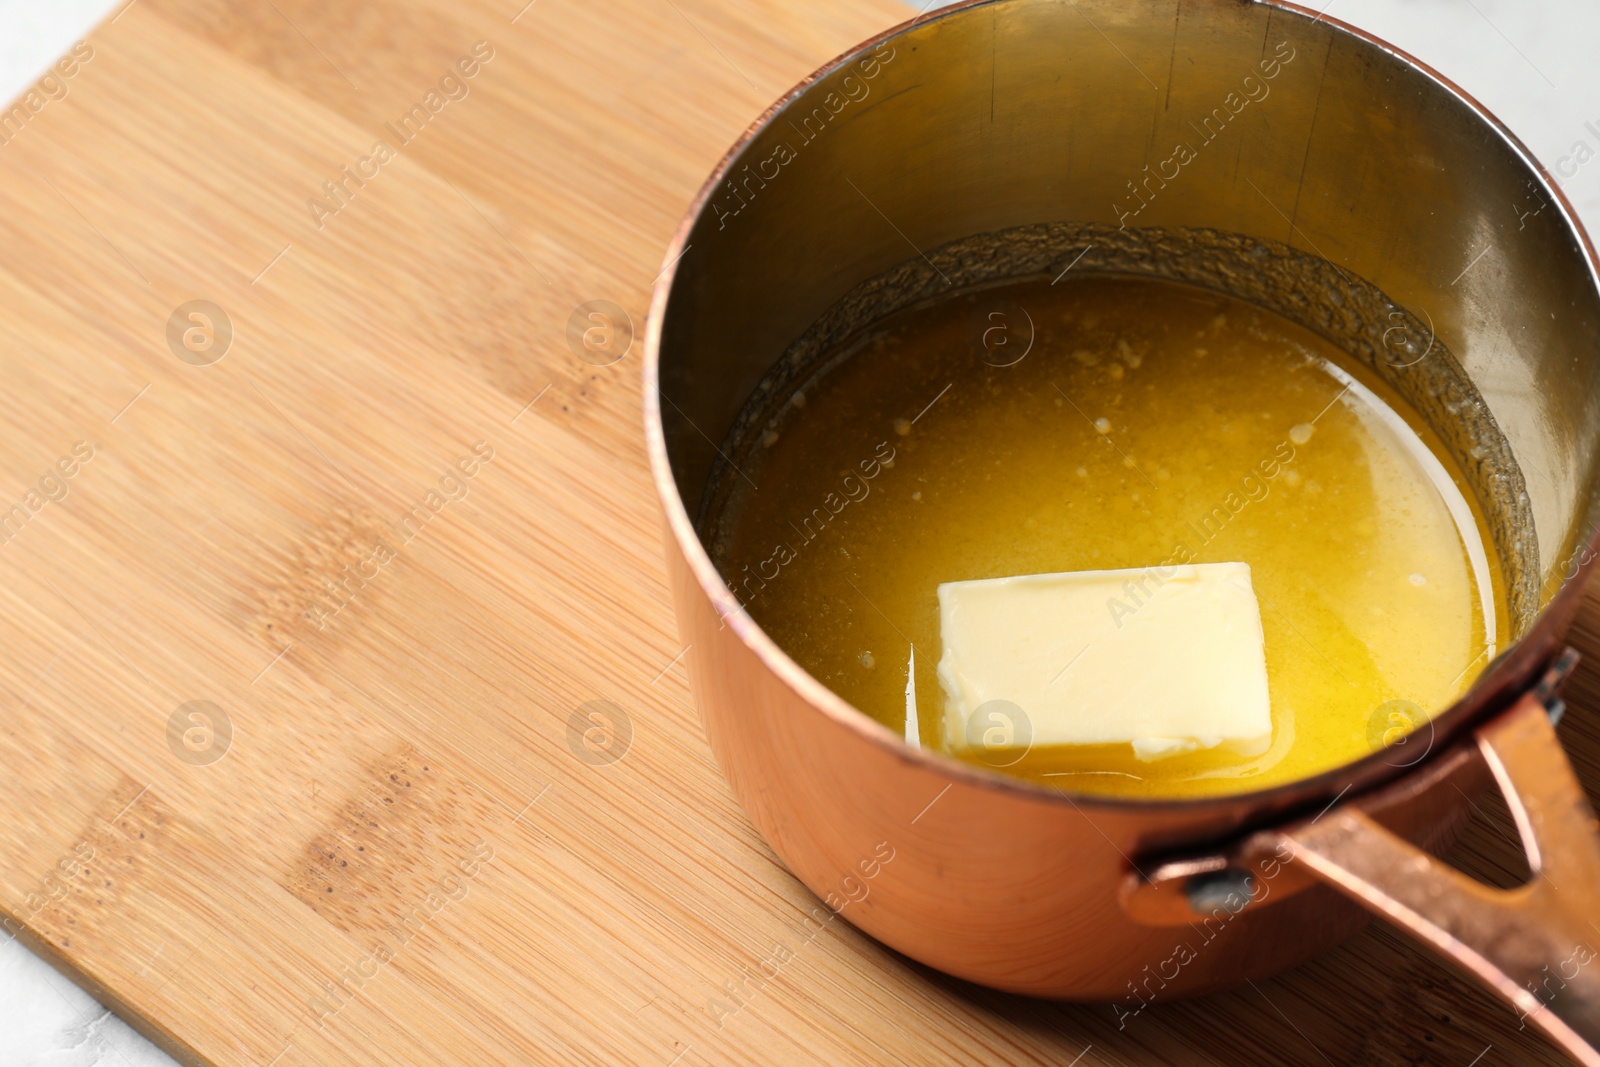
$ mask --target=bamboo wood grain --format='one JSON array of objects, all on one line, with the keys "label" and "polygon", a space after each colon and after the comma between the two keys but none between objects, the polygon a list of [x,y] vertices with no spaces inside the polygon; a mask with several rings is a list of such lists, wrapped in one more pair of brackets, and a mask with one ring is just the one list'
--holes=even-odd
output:
[{"label": "bamboo wood grain", "polygon": [[[801,923],[816,903],[752,833],[710,759],[691,704],[663,577],[660,524],[640,445],[637,354],[594,368],[567,347],[567,319],[579,302],[605,298],[641,318],[666,239],[703,176],[746,123],[813,66],[908,13],[893,0],[704,0],[313,3],[309,0],[137,0],[88,38],[91,55],[0,149],[0,509],[23,508],[0,547],[0,906],[11,929],[184,1062],[211,1065],[577,1063],[1273,1064],[1463,1062],[1491,1043],[1500,1062],[1556,1062],[1512,1017],[1382,930],[1260,988],[1149,1009],[1123,1031],[1107,1007],[1046,1005],[972,988],[912,965],[834,920],[817,934]],[[234,336],[224,357],[205,366],[178,359],[166,336],[173,310],[198,298],[224,308]],[[568,742],[571,712],[597,698],[623,709],[633,734],[621,760],[586,763]],[[233,737],[215,763],[179,759],[167,736],[174,711],[199,699],[223,709]],[[1597,781],[1596,675],[1583,675],[1567,730],[1587,782]],[[1462,848],[1476,870],[1512,863],[1488,813]],[[465,97],[427,101],[452,69]],[[420,104],[427,122],[404,144],[402,119]],[[1600,656],[1592,603],[1582,638]],[[54,468],[80,441],[92,457]]]}]

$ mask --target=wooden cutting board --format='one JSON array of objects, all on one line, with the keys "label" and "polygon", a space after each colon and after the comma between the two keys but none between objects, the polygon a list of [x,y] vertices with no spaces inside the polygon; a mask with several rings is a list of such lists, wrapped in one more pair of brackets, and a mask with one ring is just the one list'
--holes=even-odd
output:
[{"label": "wooden cutting board", "polygon": [[[895,0],[471,0],[384,0],[328,6],[309,0],[138,0],[96,31],[0,128],[0,308],[5,389],[0,390],[0,904],[8,927],[184,1062],[220,1065],[573,1063],[1266,1064],[1473,1062],[1557,1062],[1512,1016],[1382,929],[1275,981],[1197,1002],[1150,1008],[1120,1032],[1110,1008],[1045,1004],[988,992],[926,971],[837,922],[810,940],[799,920],[814,903],[748,826],[711,761],[692,706],[662,573],[663,541],[639,435],[639,345],[613,366],[590,366],[568,346],[568,319],[580,302],[614,301],[638,330],[666,240],[705,172],[764,106],[817,64],[908,13]],[[1514,867],[1504,813],[1489,806],[1458,852],[1478,872]],[[1565,728],[1590,781],[1600,780],[1591,717],[1574,712]],[[776,944],[793,952],[777,977],[749,979]],[[1600,708],[1600,686],[1585,672],[1576,704]],[[741,1011],[719,1011],[728,982],[748,990]]]}]

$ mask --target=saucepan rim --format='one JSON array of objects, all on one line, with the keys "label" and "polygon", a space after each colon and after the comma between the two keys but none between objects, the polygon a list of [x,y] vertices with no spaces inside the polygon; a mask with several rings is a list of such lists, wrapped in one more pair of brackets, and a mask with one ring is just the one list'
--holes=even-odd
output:
[{"label": "saucepan rim", "polygon": [[[1400,767],[1383,759],[1388,748],[1304,778],[1260,789],[1200,798],[1116,797],[1074,792],[992,772],[931,749],[910,747],[901,735],[881,724],[824,685],[792,659],[743,609],[712,562],[682,501],[668,455],[659,399],[660,344],[671,293],[691,235],[723,181],[749,144],[819,81],[882,44],[931,21],[955,17],[969,9],[1019,0],[964,0],[933,13],[915,16],[853,47],[812,72],[768,107],[725,153],[697,193],[666,249],[663,270],[654,283],[646,327],[642,375],[645,436],[652,476],[672,533],[698,585],[726,624],[760,663],[816,711],[900,760],[966,785],[1052,805],[1180,815],[1242,805],[1273,820],[1331,796],[1338,798],[1415,774],[1457,746],[1469,727],[1515,701],[1556,654],[1600,546],[1600,530],[1592,537],[1578,574],[1543,605],[1527,631],[1487,665],[1465,693],[1431,720],[1436,744],[1426,757]],[[1521,140],[1465,90],[1418,58],[1356,27],[1286,0],[1251,0],[1257,4],[1325,25],[1398,59],[1451,94],[1506,144],[1554,201],[1564,225],[1581,243],[1592,285],[1600,293],[1600,258],[1566,196]]]}]

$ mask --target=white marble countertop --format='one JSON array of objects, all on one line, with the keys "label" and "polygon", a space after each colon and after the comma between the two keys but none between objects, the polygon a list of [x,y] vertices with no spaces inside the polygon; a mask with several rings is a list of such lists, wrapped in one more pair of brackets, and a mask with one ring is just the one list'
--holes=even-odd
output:
[{"label": "white marble countertop", "polygon": [[[1600,232],[1600,164],[1576,168],[1570,158],[1578,141],[1600,154],[1600,138],[1585,128],[1590,121],[1600,128],[1600,5],[1591,0],[1332,0],[1325,14],[1352,23],[1411,52],[1447,75],[1499,116],[1563,182],[1563,188],[1592,232]],[[7,1067],[174,1067],[174,1063],[120,1020],[15,941],[0,944],[0,1065]],[[0,0],[0,99],[11,100],[123,0]],[[1493,1051],[1480,1067],[1494,1067]]]}]

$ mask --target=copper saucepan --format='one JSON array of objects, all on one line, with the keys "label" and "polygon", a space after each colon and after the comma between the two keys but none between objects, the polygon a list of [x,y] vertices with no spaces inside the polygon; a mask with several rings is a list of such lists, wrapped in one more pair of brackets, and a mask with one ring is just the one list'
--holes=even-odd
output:
[{"label": "copper saucepan", "polygon": [[[1600,296],[1594,251],[1561,193],[1524,147],[1476,102],[1422,63],[1354,29],[1290,4],[1207,0],[973,0],[873,39],[800,83],[746,132],[709,179],[673,240],[652,304],[645,363],[647,444],[671,535],[670,572],[699,709],[716,756],[751,819],[796,876],[832,906],[872,871],[872,890],[846,916],[873,937],[940,970],[986,985],[1039,996],[1139,1005],[1218,989],[1285,969],[1349,936],[1375,911],[1467,969],[1579,1061],[1600,1065],[1600,968],[1571,962],[1598,938],[1587,917],[1600,912],[1600,845],[1595,820],[1551,727],[1568,658],[1559,654],[1595,544],[1600,406]],[[709,488],[748,396],[806,338],[826,338],[928,293],[929,268],[958,283],[1057,273],[1088,243],[1097,246],[1076,269],[1159,272],[1269,301],[1354,352],[1415,402],[1471,475],[1506,571],[1513,644],[1480,670],[1473,687],[1398,758],[1394,747],[1307,781],[1220,799],[1150,802],[1068,795],[912,748],[807,675],[741,610],[701,539]],[[1482,886],[1428,856],[1464,822],[1468,797],[1494,783],[1506,794],[1536,877],[1512,891]],[[1206,929],[1204,952],[1174,962],[1175,928]],[[1166,146],[1200,139],[1205,147],[1182,161]],[[874,862],[887,842],[893,866]]]}]

